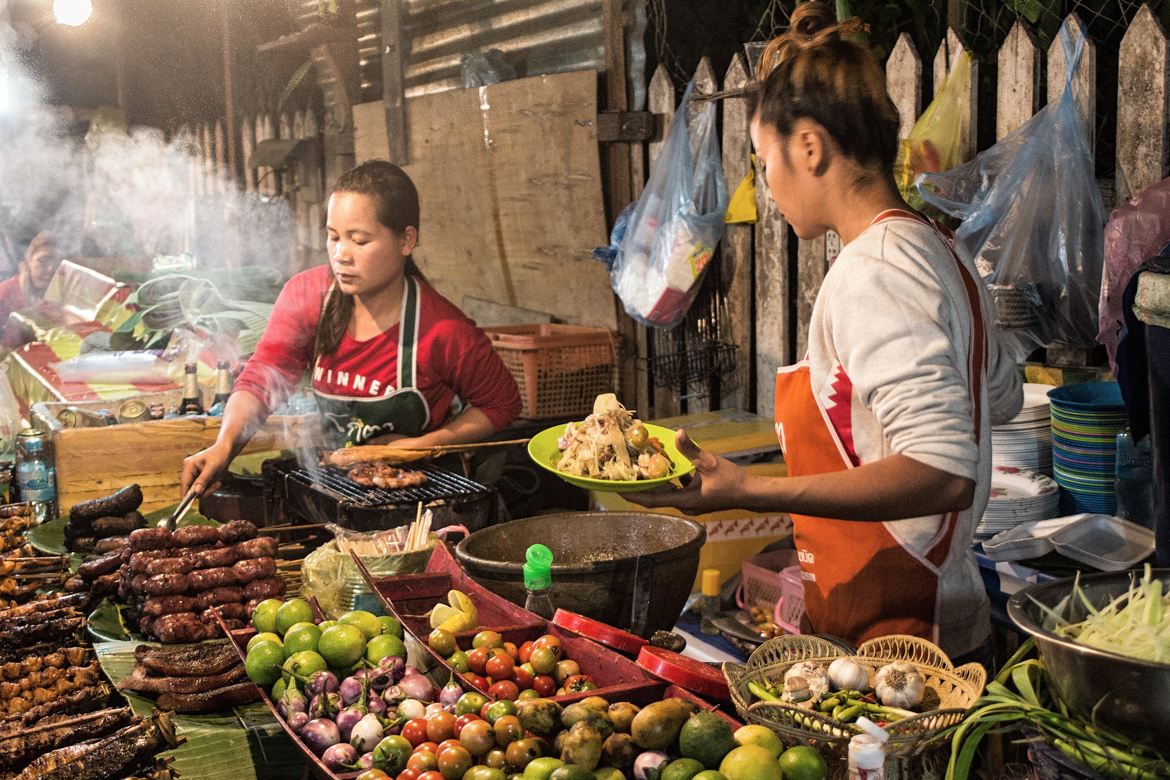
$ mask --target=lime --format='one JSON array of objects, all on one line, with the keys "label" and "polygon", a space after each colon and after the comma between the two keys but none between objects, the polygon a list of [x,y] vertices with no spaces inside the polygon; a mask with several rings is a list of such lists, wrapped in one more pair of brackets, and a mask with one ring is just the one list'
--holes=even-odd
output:
[{"label": "lime", "polygon": [[296,678],[303,681],[312,676],[315,672],[324,670],[328,668],[326,661],[317,652],[305,650],[295,653],[285,660],[282,667],[283,675],[281,676]]},{"label": "lime", "polygon": [[280,645],[272,642],[260,642],[246,654],[245,667],[248,677],[255,683],[263,687],[268,687],[281,678],[281,665],[283,661],[283,651]]},{"label": "lime", "polygon": [[593,772],[589,770],[584,766],[575,764],[565,764],[567,765],[555,769],[549,777],[549,780],[595,780]]},{"label": "lime", "polygon": [[273,642],[278,645],[282,645],[283,643],[280,636],[271,632],[263,632],[255,634],[248,642],[245,650],[250,651],[257,644],[264,642]]},{"label": "lime", "polygon": [[719,771],[728,780],[782,780],[782,774],[776,758],[769,749],[758,745],[745,745],[734,749],[725,756],[720,764]]},{"label": "lime", "polygon": [[326,620],[316,625],[323,631],[330,627],[338,624],[338,621],[334,620]]},{"label": "lime", "polygon": [[294,598],[283,603],[275,612],[275,630],[283,636],[294,624],[313,621],[313,610],[307,601],[299,598]]},{"label": "lime", "polygon": [[338,623],[354,625],[359,628],[363,633],[367,640],[382,634],[382,624],[376,616],[369,612],[361,610],[354,610],[343,614],[338,619]]},{"label": "lime", "polygon": [[285,632],[283,646],[285,659],[301,651],[316,651],[320,637],[322,633],[320,628],[311,622],[300,622],[292,626]]},{"label": "lime", "polygon": [[283,677],[277,680],[273,685],[270,692],[270,698],[274,701],[279,701],[286,689],[287,685]]},{"label": "lime", "polygon": [[272,633],[276,631],[276,612],[283,603],[278,599],[272,598],[260,602],[253,611],[252,616],[252,622],[257,631],[263,633]]},{"label": "lime", "polygon": [[326,660],[331,667],[347,667],[351,666],[364,656],[366,648],[366,638],[358,627],[339,623],[322,631],[316,649]]},{"label": "lime", "polygon": [[726,780],[722,774],[715,770],[706,770],[694,776],[693,780]]},{"label": "lime", "polygon": [[377,618],[382,626],[382,633],[395,636],[400,639],[404,639],[404,630],[402,624],[396,617],[383,615]]},{"label": "lime", "polygon": [[377,664],[384,658],[388,656],[394,656],[405,659],[406,655],[406,648],[401,639],[389,634],[380,634],[368,639],[365,648],[365,657],[371,664]]},{"label": "lime", "polygon": [[741,727],[734,732],[734,738],[736,743],[741,746],[748,745],[758,745],[767,749],[777,758],[784,750],[783,745],[777,735],[769,728],[759,725],[746,725]]},{"label": "lime", "polygon": [[660,776],[660,780],[690,780],[705,769],[702,762],[692,758],[679,758],[666,765],[662,770]]},{"label": "lime", "polygon": [[828,775],[826,762],[820,754],[812,747],[804,745],[789,748],[782,753],[779,758],[779,763],[784,780],[825,780]]},{"label": "lime", "polygon": [[524,769],[523,776],[526,780],[548,780],[549,776],[556,770],[566,765],[564,761],[553,757],[539,757],[531,761]]},{"label": "lime", "polygon": [[[718,767],[724,756],[737,746],[731,727],[723,718],[713,712],[702,711],[689,718],[683,725],[680,731],[678,744],[681,755],[701,762],[704,768],[713,769]],[[689,780],[688,777],[674,780]]]},{"label": "lime", "polygon": [[593,772],[595,780],[625,780],[625,776],[622,771],[613,767],[600,767]]}]

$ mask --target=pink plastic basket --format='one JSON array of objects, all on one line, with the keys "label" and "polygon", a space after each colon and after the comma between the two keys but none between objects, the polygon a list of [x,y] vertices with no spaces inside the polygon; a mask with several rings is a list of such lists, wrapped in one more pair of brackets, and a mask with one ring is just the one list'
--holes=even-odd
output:
[{"label": "pink plastic basket", "polygon": [[737,595],[737,605],[742,609],[754,606],[772,608],[775,624],[787,633],[798,634],[804,610],[804,593],[799,562],[795,550],[781,550],[759,554],[742,563],[742,583]]}]

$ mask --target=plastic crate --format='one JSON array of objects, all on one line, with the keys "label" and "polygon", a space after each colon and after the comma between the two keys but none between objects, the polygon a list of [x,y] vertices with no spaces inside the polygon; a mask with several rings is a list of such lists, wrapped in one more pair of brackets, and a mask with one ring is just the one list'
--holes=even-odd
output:
[{"label": "plastic crate", "polygon": [[766,607],[772,610],[775,624],[787,633],[798,634],[804,611],[804,592],[799,561],[795,550],[780,550],[759,554],[743,562],[742,570],[742,585],[737,597],[737,606],[745,609],[753,605]]},{"label": "plastic crate", "polygon": [[517,382],[522,400],[520,418],[537,419],[553,417],[582,417],[591,412],[596,395],[615,391],[615,347],[613,334],[606,329],[554,324],[534,324],[485,328],[495,350]]}]

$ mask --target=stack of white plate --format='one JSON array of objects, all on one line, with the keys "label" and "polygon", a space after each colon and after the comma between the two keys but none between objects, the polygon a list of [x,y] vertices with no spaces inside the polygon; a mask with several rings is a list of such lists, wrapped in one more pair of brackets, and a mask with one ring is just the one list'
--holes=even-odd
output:
[{"label": "stack of white plate", "polygon": [[992,462],[994,466],[1010,466],[1039,472],[1051,476],[1053,471],[1052,450],[1052,434],[1048,393],[1053,387],[1041,384],[1024,384],[1024,404],[1018,415],[1009,422],[992,427]]},{"label": "stack of white plate", "polygon": [[1034,471],[1008,466],[995,466],[992,473],[991,492],[987,507],[975,532],[975,537],[981,540],[1010,529],[1022,523],[1051,518],[1057,516],[1059,504],[1059,487],[1051,477]]}]

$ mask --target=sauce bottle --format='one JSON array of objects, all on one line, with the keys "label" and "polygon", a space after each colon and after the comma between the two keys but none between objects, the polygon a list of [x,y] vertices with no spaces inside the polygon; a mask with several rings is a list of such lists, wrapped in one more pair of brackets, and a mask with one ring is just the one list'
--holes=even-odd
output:
[{"label": "sauce bottle", "polygon": [[526,561],[523,567],[524,584],[527,594],[525,609],[551,621],[556,610],[551,599],[551,569],[553,554],[547,546],[538,543],[528,547],[526,554]]},{"label": "sauce bottle", "polygon": [[855,735],[851,738],[848,749],[848,780],[885,780],[886,743],[889,738],[888,733],[863,715],[855,723],[867,733]]}]

